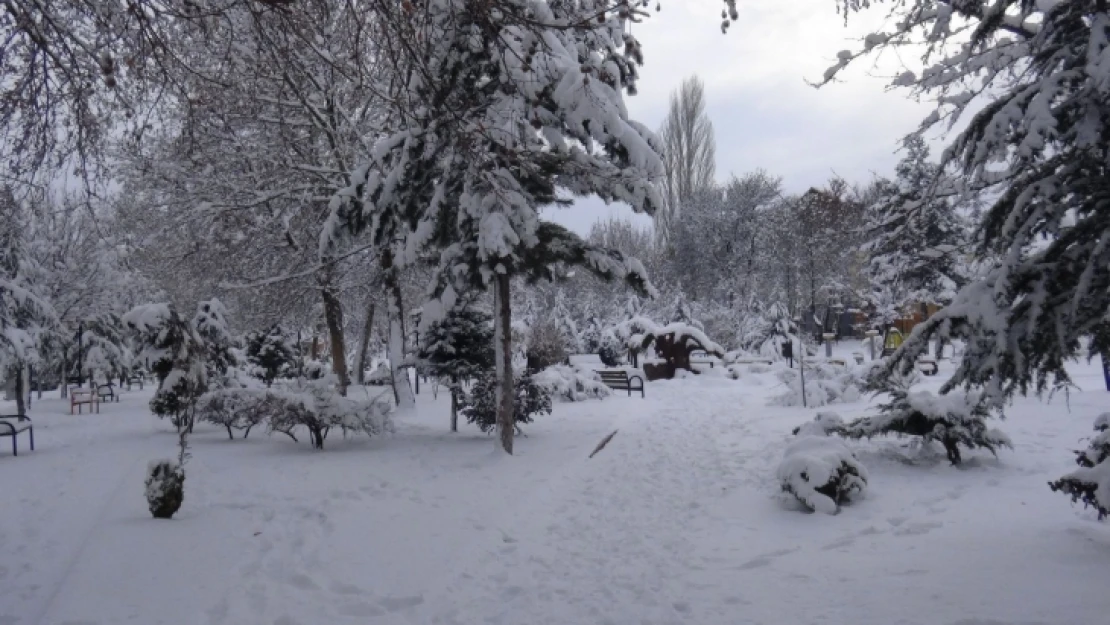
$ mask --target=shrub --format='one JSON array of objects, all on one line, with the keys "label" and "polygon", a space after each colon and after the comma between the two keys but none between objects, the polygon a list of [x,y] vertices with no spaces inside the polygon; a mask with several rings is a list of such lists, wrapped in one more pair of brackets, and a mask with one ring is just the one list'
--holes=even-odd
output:
[{"label": "shrub", "polygon": [[592,371],[585,371],[566,365],[553,365],[534,375],[533,379],[536,384],[541,387],[551,396],[564,401],[583,401],[589,399],[601,399],[610,396],[610,389],[602,383],[596,373]]},{"label": "shrub", "polygon": [[1076,462],[1081,468],[1053,482],[1049,482],[1049,486],[1054,493],[1058,491],[1070,496],[1073,503],[1082,502],[1085,507],[1093,507],[1097,512],[1100,520],[1110,516],[1110,413],[1103,413],[1096,418],[1094,429],[1097,434],[1090,439],[1088,449],[1076,451]]},{"label": "shrub", "polygon": [[[823,364],[811,365],[807,363],[805,371],[805,384],[806,400],[804,405],[808,407],[818,407],[836,403],[849,403],[857,401],[861,398],[860,377],[846,368]],[[778,377],[788,390],[782,394],[771,398],[769,404],[785,406],[803,406],[801,377],[798,369],[785,369],[778,372]]]},{"label": "shrub", "polygon": [[155,518],[170,519],[179,509],[183,501],[183,486],[185,478],[184,468],[181,463],[175,460],[166,459],[151,462],[148,467],[147,478],[145,482],[145,494],[150,511]]},{"label": "shrub", "polygon": [[827,436],[838,433],[843,429],[844,423],[838,414],[831,412],[818,412],[814,420],[798,427],[793,430],[793,434],[797,436]]},{"label": "shrub", "polygon": [[527,368],[532,371],[538,371],[553,365],[563,363],[567,358],[567,348],[562,328],[552,319],[540,319],[533,324],[530,330],[526,354],[527,360]]},{"label": "shrub", "polygon": [[[496,399],[497,378],[493,372],[485,372],[478,380],[470,391],[463,398],[459,413],[464,415],[469,423],[475,424],[485,433],[492,432],[496,427],[497,404]],[[531,423],[535,414],[551,414],[551,398],[547,390],[537,384],[531,374],[525,373],[515,379],[514,426],[519,433],[521,423]]]},{"label": "shrub", "polygon": [[868,477],[867,472],[843,442],[819,436],[802,436],[787,447],[777,471],[777,476],[783,491],[791,494],[810,510],[833,514],[837,513],[841,504],[864,492],[867,486]]},{"label": "shrub", "polygon": [[857,439],[889,434],[920,437],[925,444],[936,440],[942,444],[951,463],[957,466],[962,460],[959,447],[988,449],[995,456],[999,447],[1012,448],[1012,444],[1005,434],[988,426],[986,420],[992,416],[991,410],[978,393],[973,392],[938,395],[925,391],[910,393],[909,383],[894,381],[888,390],[892,399],[879,406],[881,415],[860,418],[843,427],[838,433],[849,438]]},{"label": "shrub", "polygon": [[197,415],[201,420],[225,427],[230,439],[234,439],[233,430],[243,431],[242,438],[246,439],[253,427],[265,421],[271,408],[262,394],[244,389],[221,389],[204,394],[198,401],[196,409]]}]

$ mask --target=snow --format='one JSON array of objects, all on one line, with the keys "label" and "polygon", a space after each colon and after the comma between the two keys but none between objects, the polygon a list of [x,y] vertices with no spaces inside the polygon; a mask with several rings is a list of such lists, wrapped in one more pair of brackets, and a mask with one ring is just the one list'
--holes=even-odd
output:
[{"label": "snow", "polygon": [[[781,492],[775,470],[798,424],[813,420],[815,410],[766,406],[777,382],[774,370],[731,380],[718,368],[697,376],[648,384],[647,399],[615,395],[600,401],[555,404],[554,413],[537,418],[509,457],[473,427],[449,434],[447,394],[420,393],[415,411],[397,417],[394,435],[329,439],[324,452],[279,436],[229,440],[223,428],[201,422],[191,440],[183,507],[169,522],[151,519],[142,490],[149,460],[176,455],[177,438],[171,425],[148,414],[151,389],[127,391],[98,415],[74,415],[54,394],[32,404],[37,448],[14,457],[0,444],[0,546],[0,623],[15,625],[89,624],[412,625],[696,623],[700,625],[815,623],[942,625],[977,623],[1097,623],[1105,621],[1106,579],[1110,578],[1110,526],[1045,485],[1076,469],[1072,452],[1108,401],[1098,366],[1076,365],[1070,369],[1080,389],[1049,403],[1021,398],[1007,410],[1006,426],[1016,450],[996,458],[984,450],[968,452],[961,469],[951,468],[938,450],[917,451],[895,438],[846,443],[869,472],[868,493],[833,516],[801,513],[795,499]],[[864,400],[836,406],[845,421],[874,411]],[[943,360],[941,375],[920,384],[934,389],[953,366]],[[612,441],[591,460],[586,457],[614,429]]]}]

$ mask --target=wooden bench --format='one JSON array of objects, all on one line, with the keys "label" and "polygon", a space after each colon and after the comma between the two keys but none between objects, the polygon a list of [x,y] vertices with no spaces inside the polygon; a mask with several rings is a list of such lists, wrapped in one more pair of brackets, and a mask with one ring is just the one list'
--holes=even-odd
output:
[{"label": "wooden bench", "polygon": [[30,418],[24,415],[0,415],[0,437],[10,436],[12,439],[12,448],[14,457],[18,455],[17,444],[17,436],[20,432],[27,431],[29,436],[30,445],[30,449],[34,451],[33,425]]},{"label": "wooden bench", "polygon": [[114,401],[119,402],[119,395],[116,393],[114,384],[108,383],[106,384],[98,385],[96,391],[97,397],[99,401],[107,401],[109,402]]},{"label": "wooden bench", "polygon": [[[627,372],[623,370],[600,370],[596,371],[605,385],[616,390],[627,390],[630,398],[633,391],[638,390],[641,394],[642,398],[645,397],[644,384],[643,379],[637,375],[629,376]],[[638,386],[633,385],[633,380],[639,380]]]},{"label": "wooden bench", "polygon": [[135,375],[127,378],[126,382],[127,386],[127,390],[131,390],[132,385],[136,385],[137,384],[141,391],[143,390],[145,381],[143,377]]},{"label": "wooden bench", "polygon": [[915,364],[917,369],[927,376],[936,375],[939,371],[939,367],[935,359],[927,358],[922,358],[917,360]]},{"label": "wooden bench", "polygon": [[99,399],[97,394],[94,390],[88,389],[70,389],[71,411],[72,416],[73,410],[76,407],[80,415],[84,404],[90,404],[90,410],[99,413]]}]

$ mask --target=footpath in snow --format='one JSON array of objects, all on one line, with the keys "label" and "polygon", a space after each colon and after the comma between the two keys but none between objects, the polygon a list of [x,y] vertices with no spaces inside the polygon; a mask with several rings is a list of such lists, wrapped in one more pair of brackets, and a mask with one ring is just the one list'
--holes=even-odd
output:
[{"label": "footpath in snow", "polygon": [[[493,439],[475,432],[447,433],[444,398],[421,394],[420,416],[400,422],[396,436],[376,440],[329,440],[323,453],[261,432],[233,442],[215,428],[198,430],[187,470],[185,506],[172,522],[150,520],[141,492],[146,461],[172,453],[174,438],[167,425],[146,413],[144,393],[130,393],[98,415],[70,417],[57,399],[35,405],[37,450],[16,458],[0,451],[0,589],[0,625],[142,625],[495,624],[859,624],[1022,625],[1102,622],[1110,609],[1110,527],[1048,490],[1046,483],[1072,468],[1071,452],[1089,432],[1093,417],[1110,406],[1094,367],[1077,369],[1082,391],[1046,404],[1021,399],[1001,424],[1017,447],[997,458],[975,452],[961,469],[949,467],[942,454],[922,455],[893,439],[852,444],[871,475],[869,495],[833,516],[805,513],[779,492],[773,474],[792,427],[812,418],[814,410],[765,406],[778,381],[770,373],[731,380],[716,374],[648,385],[646,400],[625,397],[556,406],[528,429],[513,458],[495,451]],[[830,407],[847,418],[869,410],[865,402]],[[604,450],[587,460],[597,442],[614,429],[619,431]]]}]

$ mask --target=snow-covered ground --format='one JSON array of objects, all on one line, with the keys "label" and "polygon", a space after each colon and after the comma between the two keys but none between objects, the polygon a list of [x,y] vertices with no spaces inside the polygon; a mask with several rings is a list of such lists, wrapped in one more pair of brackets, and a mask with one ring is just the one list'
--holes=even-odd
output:
[{"label": "snow-covered ground", "polygon": [[[0,625],[311,625],[356,623],[472,625],[794,624],[897,624],[988,625],[1102,623],[1110,611],[1110,528],[1045,485],[1074,467],[1071,454],[1110,401],[1096,366],[1075,366],[1080,391],[1050,403],[1020,399],[1000,425],[1014,440],[1015,451],[967,454],[963,468],[950,468],[941,452],[923,456],[893,439],[851,444],[871,476],[867,496],[833,516],[806,513],[779,489],[774,472],[794,426],[812,418],[816,410],[765,405],[784,389],[773,372],[728,379],[719,368],[701,377],[648,384],[646,400],[617,393],[602,401],[563,403],[528,427],[512,458],[497,452],[492,438],[471,430],[449,434],[446,398],[421,389],[418,415],[398,420],[396,435],[375,439],[330,439],[322,452],[260,430],[231,442],[223,430],[201,425],[193,439],[184,506],[173,521],[151,520],[142,492],[147,461],[173,454],[176,437],[145,409],[150,391],[124,393],[120,404],[103,404],[101,414],[70,416],[64,402],[50,398],[33,405],[37,450],[12,458],[8,439],[0,439]],[[849,418],[869,411],[867,401],[823,407]],[[615,428],[619,433],[593,459],[586,457]]]}]

